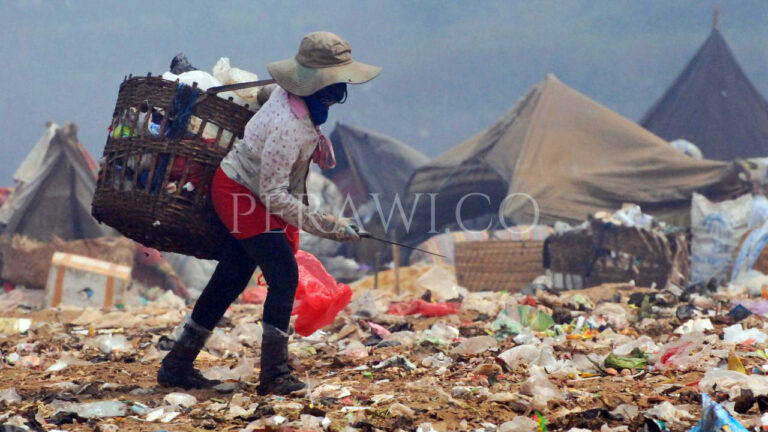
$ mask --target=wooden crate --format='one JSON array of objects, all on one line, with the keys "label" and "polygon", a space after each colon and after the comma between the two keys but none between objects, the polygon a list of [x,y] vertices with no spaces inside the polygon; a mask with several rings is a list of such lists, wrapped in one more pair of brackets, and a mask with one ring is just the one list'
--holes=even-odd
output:
[{"label": "wooden crate", "polygon": [[497,291],[506,290],[512,292],[518,292],[544,272],[542,261],[542,253],[544,241],[488,240],[490,241],[478,241],[460,242],[455,244],[455,267],[458,284],[472,291]]}]

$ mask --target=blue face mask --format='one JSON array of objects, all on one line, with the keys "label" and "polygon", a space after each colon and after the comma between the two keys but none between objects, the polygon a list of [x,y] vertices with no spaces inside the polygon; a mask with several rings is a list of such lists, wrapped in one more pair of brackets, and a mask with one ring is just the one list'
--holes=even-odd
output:
[{"label": "blue face mask", "polygon": [[324,124],[327,120],[330,106],[336,103],[344,103],[347,95],[346,83],[338,83],[324,88],[311,95],[302,97],[308,108],[310,117],[316,126]]}]

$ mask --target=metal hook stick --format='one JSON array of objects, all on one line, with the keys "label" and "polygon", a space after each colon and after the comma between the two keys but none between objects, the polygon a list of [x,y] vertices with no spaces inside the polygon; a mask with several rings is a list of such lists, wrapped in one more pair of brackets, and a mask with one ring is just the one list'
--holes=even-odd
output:
[{"label": "metal hook stick", "polygon": [[363,233],[359,233],[360,238],[366,239],[370,239],[385,243],[391,244],[418,251],[432,255],[441,257],[446,258],[444,255],[438,253],[432,252],[416,247],[409,246],[404,244],[380,238],[374,236],[369,233],[361,232]]}]

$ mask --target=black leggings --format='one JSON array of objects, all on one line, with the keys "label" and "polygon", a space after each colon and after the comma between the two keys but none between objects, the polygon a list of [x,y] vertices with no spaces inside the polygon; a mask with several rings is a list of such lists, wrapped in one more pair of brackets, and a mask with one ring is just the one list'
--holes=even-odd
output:
[{"label": "black leggings", "polygon": [[194,322],[210,330],[214,328],[227,309],[246,287],[257,266],[260,267],[269,288],[264,306],[263,321],[274,326],[283,331],[287,331],[293,306],[294,298],[298,282],[298,268],[292,248],[282,231],[272,231],[239,241],[232,238],[223,251],[218,264],[211,278],[196,303],[192,313],[192,318]]}]

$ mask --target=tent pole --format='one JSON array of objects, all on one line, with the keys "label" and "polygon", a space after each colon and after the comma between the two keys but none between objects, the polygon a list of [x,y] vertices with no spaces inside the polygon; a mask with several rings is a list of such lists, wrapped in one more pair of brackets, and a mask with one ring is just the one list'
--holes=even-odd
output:
[{"label": "tent pole", "polygon": [[394,265],[395,283],[396,293],[399,297],[400,293],[400,279],[399,275],[400,263],[400,249],[398,245],[393,245],[393,255]]}]

